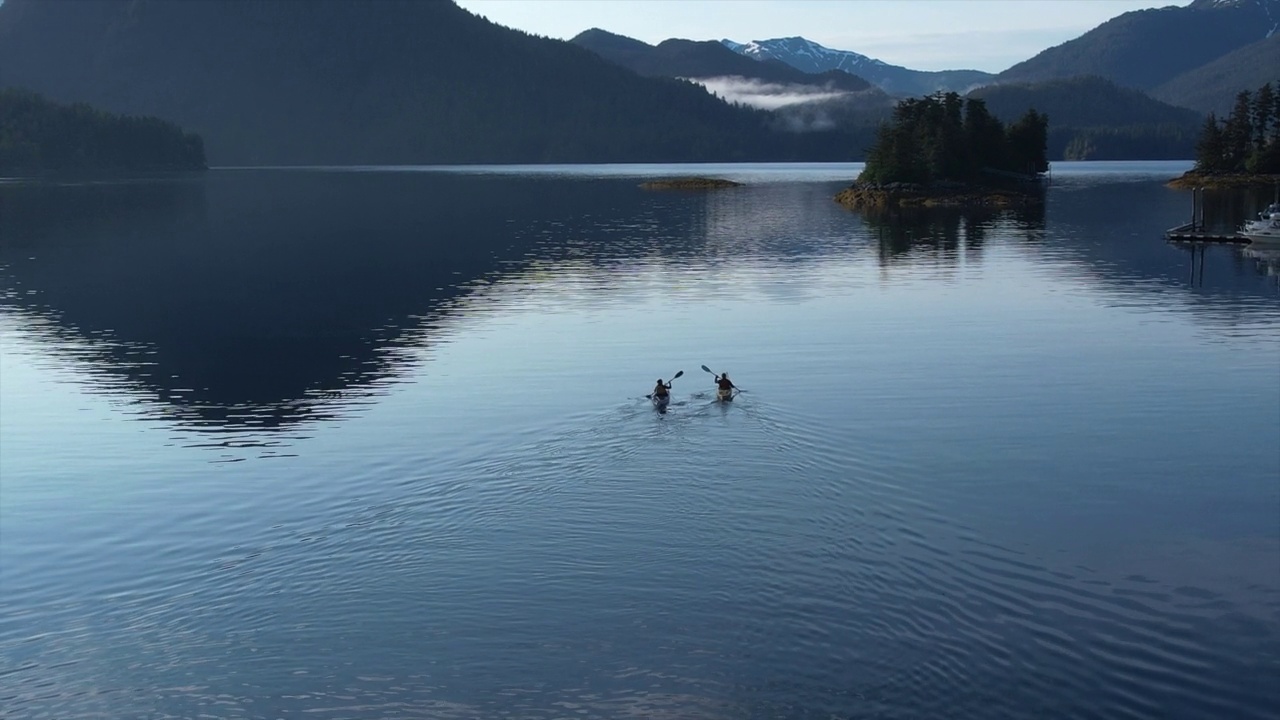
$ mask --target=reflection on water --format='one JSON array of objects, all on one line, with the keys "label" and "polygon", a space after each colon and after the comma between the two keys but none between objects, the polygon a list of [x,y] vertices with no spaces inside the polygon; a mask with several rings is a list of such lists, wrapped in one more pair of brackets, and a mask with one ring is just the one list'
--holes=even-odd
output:
[{"label": "reflection on water", "polygon": [[1264,250],[1212,248],[1187,262],[1151,240],[1184,199],[1153,182],[1120,184],[1060,180],[1047,206],[1001,210],[924,209],[890,215],[841,213],[830,201],[829,183],[770,182],[721,193],[655,194],[636,191],[634,178],[549,178],[489,174],[239,171],[174,181],[7,187],[0,195],[6,307],[23,317],[16,330],[80,360],[104,393],[133,387],[146,409],[183,424],[202,427],[273,427],[301,420],[332,419],[351,403],[397,381],[399,363],[418,361],[460,315],[485,311],[476,292],[566,282],[582,296],[606,297],[611,287],[653,271],[697,276],[672,292],[715,293],[715,267],[754,265],[778,293],[804,292],[806,268],[870,254],[883,266],[981,265],[990,237],[1009,247],[1051,245],[1039,251],[1119,293],[1150,290],[1152,282],[1183,292],[1179,300],[1230,314],[1240,309],[1237,292],[1266,292],[1251,276],[1275,267]]},{"label": "reflection on water", "polygon": [[1015,208],[978,208],[926,207],[891,210],[872,210],[863,214],[870,229],[876,234],[879,249],[878,260],[885,265],[919,262],[925,256],[944,262],[980,263],[983,245],[989,234],[997,234],[1001,239],[1033,242],[1043,239],[1045,228],[1045,213],[1043,204]]},{"label": "reflection on water", "polygon": [[[1274,525],[1280,457],[1280,303],[1273,256],[1257,248],[1178,248],[1161,238],[1188,210],[1188,195],[1163,187],[1164,168],[1069,166],[1056,176],[1043,208],[863,215],[832,203],[845,169],[721,167],[746,186],[716,193],[645,193],[625,168],[230,170],[171,181],[0,187],[0,471],[1,475],[0,699],[7,717],[737,717],[1269,717],[1280,658],[1280,538]],[[730,404],[716,403],[701,364],[730,373],[747,390]],[[669,412],[657,414],[642,394],[680,369]],[[658,166],[641,176],[692,171]]]},{"label": "reflection on water", "polygon": [[770,287],[774,298],[806,295],[824,266],[872,255],[883,268],[982,266],[984,246],[994,237],[1004,248],[1024,248],[1050,265],[1094,279],[1113,293],[1173,291],[1199,315],[1237,326],[1255,307],[1241,304],[1239,293],[1270,295],[1253,275],[1274,275],[1274,258],[1255,248],[1201,248],[1186,261],[1152,239],[1183,199],[1154,182],[1096,182],[1065,172],[1045,206],[1010,209],[934,208],[854,215],[833,205],[829,183],[782,181],[771,167],[764,183],[719,193],[645,193],[604,166],[583,178],[563,169],[558,180],[488,167],[462,174],[319,171],[235,171],[173,180],[8,187],[0,194],[4,306],[21,318],[13,331],[38,340],[51,352],[76,358],[97,393],[130,393],[138,411],[195,429],[261,430],[308,421],[332,420],[368,403],[446,338],[457,319],[499,304],[494,295],[550,286],[575,302],[600,302],[618,287],[662,273],[688,277],[668,291],[693,298],[737,291],[717,268],[754,268],[753,282]]}]

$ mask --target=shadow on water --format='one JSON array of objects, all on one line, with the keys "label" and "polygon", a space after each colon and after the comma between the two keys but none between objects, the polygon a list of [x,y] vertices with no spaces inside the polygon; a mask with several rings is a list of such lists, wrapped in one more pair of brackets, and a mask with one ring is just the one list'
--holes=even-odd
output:
[{"label": "shadow on water", "polygon": [[[1277,288],[1265,248],[1220,243],[1200,244],[1169,243],[1163,240],[1163,231],[1190,219],[1192,192],[1173,190],[1158,182],[1070,187],[1050,195],[1050,222],[1056,234],[1066,240],[1075,260],[1094,277],[1118,293],[1128,293],[1154,282],[1184,291],[1183,296],[1204,310],[1232,313],[1241,311],[1240,297],[1275,298]],[[1268,201],[1260,191],[1208,192],[1203,214],[1207,228],[1215,232],[1230,233]],[[1159,225],[1153,227],[1153,218],[1158,218]]]},{"label": "shadow on water", "polygon": [[1045,214],[1043,204],[1017,208],[989,208],[924,207],[887,210],[871,210],[863,213],[864,221],[878,241],[878,260],[882,266],[913,262],[923,257],[945,260],[980,261],[983,246],[994,232],[1004,238],[1013,237],[1028,241],[1044,240]]},{"label": "shadow on water", "polygon": [[100,377],[99,390],[120,392],[119,383],[158,400],[162,416],[195,427],[253,426],[268,428],[298,421],[326,418],[342,406],[333,397],[366,394],[395,379],[406,363],[398,351],[432,345],[451,321],[474,310],[462,302],[474,282],[530,264],[536,239],[525,228],[559,222],[581,208],[639,201],[638,192],[617,193],[618,183],[576,183],[569,192],[541,193],[540,181],[428,175],[401,177],[369,173],[241,172],[185,180],[5,186],[0,189],[0,271],[4,287],[3,306],[23,317],[21,329],[74,356]]},{"label": "shadow on water", "polygon": [[1241,294],[1274,299],[1274,277],[1266,278],[1266,264],[1232,248],[1211,248],[1189,283],[1186,255],[1164,243],[1159,233],[1187,210],[1190,197],[1152,182],[1066,184],[1052,188],[1045,206],[980,210],[930,209],[890,214],[850,214],[831,201],[834,190],[822,183],[769,184],[710,194],[669,194],[640,191],[634,178],[549,178],[532,175],[293,171],[214,171],[205,176],[154,181],[0,185],[0,307],[20,318],[15,330],[74,357],[94,378],[91,390],[155,400],[145,413],[200,429],[268,429],[341,416],[353,405],[400,380],[451,335],[450,327],[489,308],[491,289],[509,278],[521,286],[558,280],[543,269],[571,267],[590,282],[591,298],[604,297],[636,275],[637,261],[712,268],[727,262],[756,264],[777,281],[766,291],[784,295],[805,284],[806,270],[839,258],[871,257],[883,267],[978,265],[993,242],[1041,254],[1119,295],[1147,291],[1152,283],[1190,298],[1190,306],[1239,316]]}]

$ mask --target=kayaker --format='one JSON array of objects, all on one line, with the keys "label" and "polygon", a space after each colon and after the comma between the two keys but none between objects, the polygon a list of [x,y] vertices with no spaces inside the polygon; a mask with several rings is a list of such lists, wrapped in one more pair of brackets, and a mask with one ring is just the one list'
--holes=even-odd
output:
[{"label": "kayaker", "polygon": [[735,389],[735,385],[728,378],[727,373],[720,374],[722,375],[717,376],[716,383],[719,389],[726,392],[726,393]]},{"label": "kayaker", "polygon": [[672,385],[671,383],[665,383],[660,377],[652,394],[655,397],[664,398],[668,396],[668,392]]}]

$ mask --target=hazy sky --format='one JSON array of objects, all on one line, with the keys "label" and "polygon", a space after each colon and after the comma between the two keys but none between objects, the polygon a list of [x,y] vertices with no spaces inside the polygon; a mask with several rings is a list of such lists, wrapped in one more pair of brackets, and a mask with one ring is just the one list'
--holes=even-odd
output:
[{"label": "hazy sky", "polygon": [[592,26],[654,44],[672,37],[702,40],[729,38],[740,42],[799,35],[831,48],[855,51],[888,63],[919,70],[970,69],[998,72],[1047,48],[1074,38],[1111,18],[1131,10],[1189,4],[1189,0],[643,0],[455,0],[462,7],[497,23],[553,38],[568,39]]}]

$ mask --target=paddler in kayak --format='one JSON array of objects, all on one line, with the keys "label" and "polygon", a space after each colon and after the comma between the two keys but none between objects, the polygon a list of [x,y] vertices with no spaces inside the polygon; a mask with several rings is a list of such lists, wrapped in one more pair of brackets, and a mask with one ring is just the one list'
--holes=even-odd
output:
[{"label": "paddler in kayak", "polygon": [[669,395],[669,390],[673,385],[670,383],[666,383],[660,378],[659,378],[652,394],[653,398],[658,399],[666,399]]},{"label": "paddler in kayak", "polygon": [[717,396],[720,399],[731,399],[736,386],[730,381],[726,372],[717,376],[715,381],[718,387]]}]

